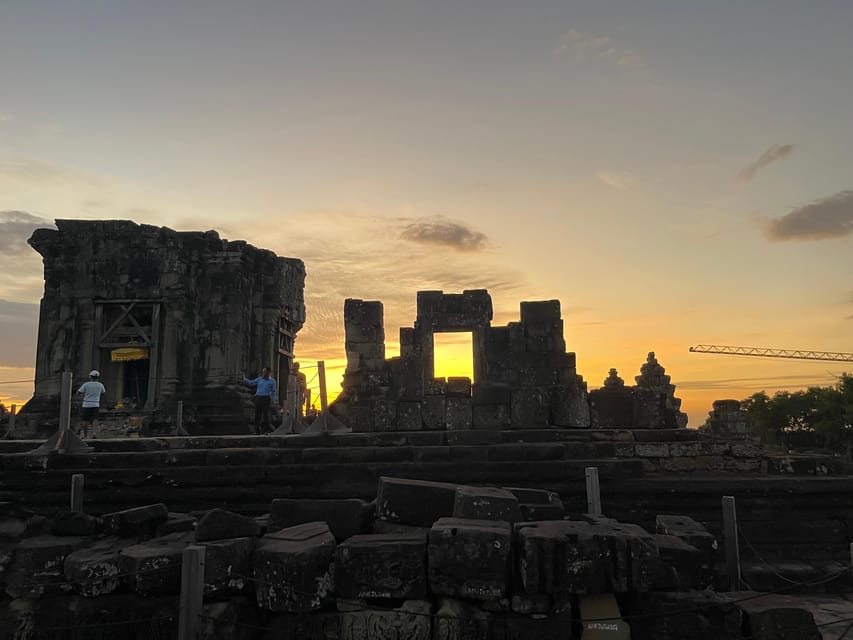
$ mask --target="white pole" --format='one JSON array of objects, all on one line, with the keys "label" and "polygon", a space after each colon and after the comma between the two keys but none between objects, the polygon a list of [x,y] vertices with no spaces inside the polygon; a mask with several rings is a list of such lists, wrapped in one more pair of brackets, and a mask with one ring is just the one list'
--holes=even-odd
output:
[{"label": "white pole", "polygon": [[598,469],[598,467],[586,467],[585,470],[588,511],[589,515],[598,516],[602,515]]}]

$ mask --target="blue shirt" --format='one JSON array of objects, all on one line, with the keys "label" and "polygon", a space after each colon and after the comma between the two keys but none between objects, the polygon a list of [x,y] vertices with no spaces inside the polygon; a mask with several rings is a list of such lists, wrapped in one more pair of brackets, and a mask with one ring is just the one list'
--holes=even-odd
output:
[{"label": "blue shirt", "polygon": [[275,396],[276,390],[276,383],[275,379],[271,377],[265,378],[261,376],[254,379],[244,378],[243,382],[248,385],[257,386],[255,396]]}]

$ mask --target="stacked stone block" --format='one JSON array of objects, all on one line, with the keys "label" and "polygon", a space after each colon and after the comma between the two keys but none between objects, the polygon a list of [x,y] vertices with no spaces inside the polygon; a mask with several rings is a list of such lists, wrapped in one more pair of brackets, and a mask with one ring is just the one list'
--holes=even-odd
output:
[{"label": "stacked stone block", "polygon": [[750,433],[748,426],[746,413],[741,409],[739,400],[718,400],[713,402],[713,407],[706,422],[707,429],[712,433],[719,436],[746,435]]}]

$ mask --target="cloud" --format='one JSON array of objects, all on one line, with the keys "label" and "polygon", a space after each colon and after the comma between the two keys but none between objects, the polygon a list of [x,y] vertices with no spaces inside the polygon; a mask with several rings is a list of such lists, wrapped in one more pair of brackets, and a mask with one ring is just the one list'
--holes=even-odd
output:
[{"label": "cloud", "polygon": [[563,36],[553,52],[558,56],[570,56],[575,63],[590,59],[597,59],[606,61],[624,69],[633,70],[645,69],[647,65],[645,60],[631,49],[617,45],[609,36],[598,36],[572,29]]},{"label": "cloud", "polygon": [[793,152],[796,147],[792,144],[785,144],[783,145],[774,145],[765,150],[758,158],[738,172],[736,177],[739,182],[746,183],[754,179],[758,172],[773,163],[783,160]]},{"label": "cloud", "polygon": [[796,241],[825,240],[845,237],[853,234],[853,190],[847,190],[802,206],[779,218],[764,220],[765,234],[770,241]]},{"label": "cloud", "polygon": [[596,177],[603,183],[606,185],[619,190],[625,190],[634,185],[636,181],[630,174],[617,172],[609,172],[601,171],[596,173]]},{"label": "cloud", "polygon": [[33,366],[35,359],[39,312],[39,304],[19,303],[0,299],[0,325],[3,337],[3,347],[0,356],[0,366],[7,367],[20,367]]},{"label": "cloud", "polygon": [[462,224],[440,220],[415,222],[405,226],[400,235],[402,239],[416,243],[442,246],[462,251],[479,251],[486,247],[487,236]]},{"label": "cloud", "polygon": [[53,227],[53,222],[33,215],[23,211],[13,210],[9,211],[0,211],[0,253],[17,255],[30,248],[26,241],[36,228]]}]

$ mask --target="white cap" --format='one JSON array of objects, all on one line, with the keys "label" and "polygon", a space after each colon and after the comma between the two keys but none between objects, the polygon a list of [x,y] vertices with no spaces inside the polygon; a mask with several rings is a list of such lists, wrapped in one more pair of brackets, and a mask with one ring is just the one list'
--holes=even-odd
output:
[{"label": "white cap", "polygon": [[90,377],[99,377],[100,375],[99,371],[97,370],[91,370],[89,374]]}]

